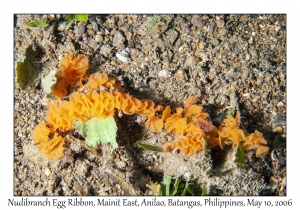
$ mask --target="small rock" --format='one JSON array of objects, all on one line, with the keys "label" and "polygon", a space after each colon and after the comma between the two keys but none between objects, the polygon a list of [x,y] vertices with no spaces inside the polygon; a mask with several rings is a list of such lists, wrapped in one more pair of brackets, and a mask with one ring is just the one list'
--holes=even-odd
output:
[{"label": "small rock", "polygon": [[166,36],[165,40],[168,42],[169,42],[170,45],[173,45],[178,36],[178,32],[177,31],[172,29],[173,30],[170,30],[166,32]]},{"label": "small rock", "polygon": [[180,81],[183,81],[185,78],[185,72],[182,70],[178,70],[175,75],[176,75],[176,79]]},{"label": "small rock", "polygon": [[16,96],[19,92],[19,89],[17,88],[14,89],[15,94]]},{"label": "small rock", "polygon": [[251,95],[249,94],[251,93],[245,93],[244,92],[243,97],[249,97],[249,99]]},{"label": "small rock", "polygon": [[124,48],[124,44],[125,38],[122,34],[121,32],[117,31],[115,35],[114,36],[113,42],[113,46],[119,48]]},{"label": "small rock", "polygon": [[190,67],[194,67],[196,64],[196,62],[194,56],[189,56],[186,60],[185,65]]},{"label": "small rock", "polygon": [[159,77],[168,77],[172,75],[172,74],[169,70],[163,69],[165,70],[161,70],[158,74]]},{"label": "small rock", "polygon": [[81,150],[81,145],[79,140],[75,140],[71,141],[69,146],[70,150],[74,151],[75,152],[80,152]]},{"label": "small rock", "polygon": [[129,40],[127,41],[131,40],[132,34],[133,33],[127,32],[126,35],[126,40]]},{"label": "small rock", "polygon": [[36,164],[40,165],[41,166],[45,166],[48,162],[48,161],[45,157],[38,153],[35,147],[30,145],[25,145],[23,148],[24,157],[31,160],[32,161]]},{"label": "small rock", "polygon": [[108,45],[103,45],[100,50],[100,54],[106,56],[106,57],[111,53],[113,48]]},{"label": "small rock", "polygon": [[116,53],[116,57],[123,62],[129,62],[132,60],[130,58],[123,55],[119,53]]},{"label": "small rock", "polygon": [[117,65],[115,61],[113,60],[109,63],[113,66],[116,66]]},{"label": "small rock", "polygon": [[246,54],[246,58],[245,56],[246,60],[250,60],[251,56],[250,54]]},{"label": "small rock", "polygon": [[198,47],[201,51],[204,47],[204,43],[202,41],[198,44]]},{"label": "small rock", "polygon": [[126,162],[121,160],[121,161],[118,162],[117,165],[119,168],[125,168],[126,166]]},{"label": "small rock", "polygon": [[186,59],[186,55],[184,54],[179,54],[179,58],[178,59],[180,63],[184,63]]},{"label": "small rock", "polygon": [[88,24],[86,27],[89,29],[93,29],[91,28],[93,27],[92,24]]},{"label": "small rock", "polygon": [[81,25],[79,26],[75,26],[74,29],[75,36],[79,37],[83,35],[85,32],[85,26]]},{"label": "small rock", "polygon": [[111,19],[107,19],[108,27],[110,28],[114,28],[115,26],[115,19],[113,18],[109,18]]},{"label": "small rock", "polygon": [[102,192],[98,194],[101,196],[105,196],[109,194],[106,192]]},{"label": "small rock", "polygon": [[95,50],[99,47],[98,43],[94,40],[90,40],[92,41],[89,43],[89,46]]},{"label": "small rock", "polygon": [[282,102],[278,102],[277,106],[279,107],[283,107],[284,105],[284,103]]},{"label": "small rock", "polygon": [[116,29],[112,29],[114,30],[111,30],[110,35],[113,36],[116,34]]},{"label": "small rock", "polygon": [[282,133],[283,130],[282,127],[278,126],[273,130],[273,132]]},{"label": "small rock", "polygon": [[103,36],[101,34],[97,34],[96,36],[95,34],[95,40],[96,42],[100,42],[103,41]]},{"label": "small rock", "polygon": [[45,170],[45,175],[47,176],[51,175],[51,171],[49,167],[46,167]]},{"label": "small rock", "polygon": [[94,35],[95,33],[96,32],[92,29],[89,29],[88,32],[89,35]]},{"label": "small rock", "polygon": [[93,27],[94,32],[95,31],[99,31],[98,26],[96,22],[97,21],[91,20]]},{"label": "small rock", "polygon": [[225,24],[223,20],[218,20],[216,23],[218,28],[223,28]]},{"label": "small rock", "polygon": [[58,31],[64,31],[66,29],[67,25],[67,23],[65,22],[60,22],[58,25]]},{"label": "small rock", "polygon": [[130,57],[133,59],[131,60],[135,60],[134,61],[138,59],[138,56],[140,52],[138,49],[131,49],[130,52]]}]

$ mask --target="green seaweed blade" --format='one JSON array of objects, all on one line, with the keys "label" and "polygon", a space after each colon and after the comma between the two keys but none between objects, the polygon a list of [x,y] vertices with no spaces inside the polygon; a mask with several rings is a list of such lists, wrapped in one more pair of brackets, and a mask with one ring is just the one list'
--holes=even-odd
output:
[{"label": "green seaweed blade", "polygon": [[104,119],[99,119],[95,117],[94,117],[89,120],[85,122],[75,121],[75,127],[80,134],[85,138],[86,142],[87,145],[90,146],[97,147],[97,145],[102,144],[106,144],[110,143],[113,148],[114,149],[118,148],[118,145],[116,141],[117,131],[117,127],[115,121],[112,117]]},{"label": "green seaweed blade", "polygon": [[33,83],[35,79],[38,75],[39,74],[39,70],[35,68],[32,64],[35,56],[34,52],[32,48],[32,45],[29,45],[26,49],[23,61],[18,61],[16,62],[16,66],[17,82],[21,88],[22,89],[24,90],[25,88]]}]

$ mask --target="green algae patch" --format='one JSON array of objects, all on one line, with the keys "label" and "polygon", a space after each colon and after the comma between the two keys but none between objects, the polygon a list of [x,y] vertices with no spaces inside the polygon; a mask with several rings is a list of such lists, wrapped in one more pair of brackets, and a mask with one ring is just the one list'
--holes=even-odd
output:
[{"label": "green algae patch", "polygon": [[87,22],[88,18],[88,15],[84,14],[69,14],[71,15],[67,15],[66,18],[67,20],[72,21],[72,20],[81,21]]},{"label": "green algae patch", "polygon": [[38,20],[36,21],[32,21],[28,23],[27,24],[28,27],[38,27],[43,28],[49,26],[46,22]]},{"label": "green algae patch", "polygon": [[138,145],[143,148],[147,150],[152,151],[162,152],[165,150],[161,147],[152,145],[140,142],[137,142]]},{"label": "green algae patch", "polygon": [[104,119],[99,119],[95,117],[94,117],[89,120],[85,122],[75,121],[75,127],[80,134],[85,138],[87,146],[91,146],[96,147],[100,144],[106,144],[110,143],[110,144],[113,148],[114,149],[118,148],[118,145],[116,141],[117,131],[117,127],[115,121],[113,117]]},{"label": "green algae patch", "polygon": [[39,70],[32,65],[35,55],[35,54],[32,48],[32,45],[29,45],[26,49],[23,57],[24,58],[19,61],[16,62],[16,66],[17,82],[21,88],[22,89],[24,90],[27,86],[32,85],[35,79],[38,75],[39,74]]},{"label": "green algae patch", "polygon": [[163,196],[186,196],[190,195],[194,196],[195,195],[194,188],[194,183],[192,182],[186,181],[180,176],[174,179],[170,175],[166,174],[165,174],[163,180],[163,181],[160,185],[160,195]]},{"label": "green algae patch", "polygon": [[56,76],[55,76],[57,72],[55,71],[57,70],[51,70],[49,74],[43,77],[42,76],[41,82],[44,92],[50,95],[51,91],[52,91],[51,89],[52,85],[56,84],[57,80]]},{"label": "green algae patch", "polygon": [[237,148],[235,157],[235,159],[236,157],[235,162],[238,168],[242,167],[244,165],[245,155],[244,149],[242,147],[242,143],[240,142],[238,147]]}]

